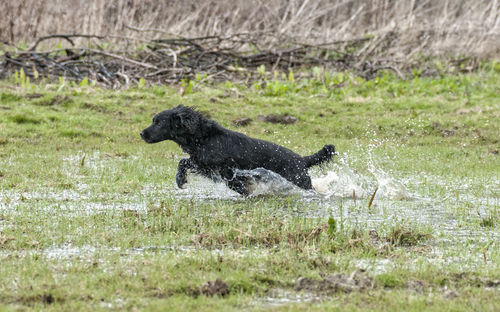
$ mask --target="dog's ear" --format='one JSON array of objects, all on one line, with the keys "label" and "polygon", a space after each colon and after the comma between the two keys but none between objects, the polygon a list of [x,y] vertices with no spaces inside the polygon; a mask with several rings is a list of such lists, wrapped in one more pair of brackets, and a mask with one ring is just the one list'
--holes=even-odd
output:
[{"label": "dog's ear", "polygon": [[198,123],[197,120],[196,115],[191,114],[187,112],[180,112],[177,116],[179,119],[179,125],[183,128],[187,130],[187,132],[192,134],[196,133],[196,127]]}]

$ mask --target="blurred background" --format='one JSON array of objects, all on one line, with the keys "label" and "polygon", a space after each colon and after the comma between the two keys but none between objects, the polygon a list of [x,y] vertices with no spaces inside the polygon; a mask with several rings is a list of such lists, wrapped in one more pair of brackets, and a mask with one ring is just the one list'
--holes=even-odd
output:
[{"label": "blurred background", "polygon": [[267,33],[273,36],[261,36],[256,39],[261,46],[268,48],[286,43],[300,42],[310,44],[320,44],[341,40],[349,40],[373,36],[385,42],[384,55],[407,58],[417,53],[458,56],[463,55],[485,58],[495,58],[500,54],[500,4],[498,0],[373,0],[369,1],[355,0],[282,0],[256,1],[239,0],[229,1],[217,0],[207,1],[185,0],[158,1],[146,0],[89,1],[83,0],[28,0],[24,1],[0,1],[0,40],[5,44],[15,44],[33,42],[36,38],[50,34],[67,34],[71,33],[142,38],[200,37],[215,35],[229,35],[239,33]]}]

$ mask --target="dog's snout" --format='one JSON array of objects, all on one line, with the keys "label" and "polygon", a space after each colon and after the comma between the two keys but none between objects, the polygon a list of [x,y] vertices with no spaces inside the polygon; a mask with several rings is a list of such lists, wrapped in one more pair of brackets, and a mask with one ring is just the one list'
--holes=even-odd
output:
[{"label": "dog's snout", "polygon": [[148,133],[144,130],[140,132],[140,135],[142,139],[146,142],[149,142],[149,137]]}]

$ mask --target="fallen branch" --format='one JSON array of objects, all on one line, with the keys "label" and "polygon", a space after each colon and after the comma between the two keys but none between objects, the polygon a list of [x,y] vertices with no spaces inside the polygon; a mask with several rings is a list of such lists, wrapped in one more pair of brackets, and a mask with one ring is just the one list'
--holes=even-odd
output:
[{"label": "fallen branch", "polygon": [[[263,65],[267,71],[287,72],[297,68],[319,66],[328,70],[339,71],[350,70],[355,72],[366,79],[373,79],[384,69],[394,71],[399,78],[404,79],[406,74],[416,65],[406,60],[393,60],[389,57],[377,58],[376,54],[394,39],[394,32],[374,37],[332,41],[316,44],[301,43],[267,32],[263,33],[239,33],[226,36],[210,36],[190,38],[179,37],[149,40],[145,38],[135,38],[110,35],[56,34],[40,37],[27,50],[7,53],[0,57],[3,78],[22,68],[28,77],[66,77],[70,79],[80,80],[86,77],[113,87],[132,84],[143,78],[151,82],[166,83],[178,82],[183,79],[193,79],[198,74],[205,76],[204,80],[238,80],[248,82],[263,78],[256,70]],[[130,41],[146,43],[146,49],[107,50],[87,47],[75,47],[75,38],[87,38],[124,40],[126,44],[116,46],[128,46]],[[40,43],[51,38],[61,38],[69,42],[73,47],[43,51],[36,50]],[[160,29],[146,29],[134,28],[138,31],[151,31],[162,33]],[[464,59],[459,62],[473,62],[473,60]]]},{"label": "fallen branch", "polygon": [[81,37],[86,38],[95,38],[102,39],[106,37],[104,36],[95,35],[77,34],[54,34],[52,35],[44,36],[37,39],[37,40],[32,46],[28,48],[28,51],[32,51],[36,49],[36,48],[40,42],[49,39],[58,38],[62,38],[68,41],[74,46],[74,42],[69,38]]},{"label": "fallen branch", "polygon": [[152,69],[158,69],[156,66],[146,63],[141,62],[128,58],[118,55],[103,51],[94,49],[90,49],[87,51],[94,53],[99,54],[117,59],[121,60],[128,63],[147,68]]}]

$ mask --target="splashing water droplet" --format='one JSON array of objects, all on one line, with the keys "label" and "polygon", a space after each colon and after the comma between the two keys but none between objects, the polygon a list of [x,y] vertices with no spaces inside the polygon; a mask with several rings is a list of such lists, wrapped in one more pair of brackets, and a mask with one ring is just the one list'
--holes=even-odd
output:
[{"label": "splashing water droplet", "polygon": [[385,198],[393,200],[403,200],[411,198],[403,184],[391,176],[386,172],[379,168],[375,168],[372,164],[369,169],[369,170],[373,175],[377,181],[379,189],[379,195]]}]

